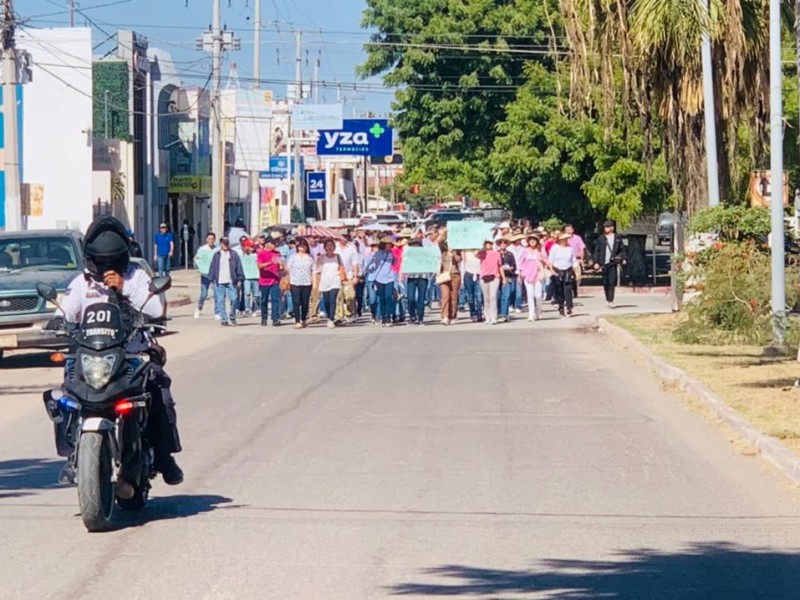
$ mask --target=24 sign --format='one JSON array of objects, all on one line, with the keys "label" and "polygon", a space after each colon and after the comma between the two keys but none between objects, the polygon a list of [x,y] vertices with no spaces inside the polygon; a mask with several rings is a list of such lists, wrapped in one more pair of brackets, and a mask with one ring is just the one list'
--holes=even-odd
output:
[{"label": "24 sign", "polygon": [[307,181],[306,182],[307,199],[310,201],[321,200],[327,200],[326,179],[326,174],[323,172],[307,172],[306,177]]}]

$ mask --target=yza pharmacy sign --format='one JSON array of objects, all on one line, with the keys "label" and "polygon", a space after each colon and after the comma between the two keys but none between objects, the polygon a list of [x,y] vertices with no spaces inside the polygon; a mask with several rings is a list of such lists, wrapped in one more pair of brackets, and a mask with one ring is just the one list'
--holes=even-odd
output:
[{"label": "yza pharmacy sign", "polygon": [[345,119],[341,130],[320,130],[320,135],[317,145],[317,155],[323,156],[340,155],[385,156],[393,154],[393,131],[389,126],[387,120],[377,119]]}]

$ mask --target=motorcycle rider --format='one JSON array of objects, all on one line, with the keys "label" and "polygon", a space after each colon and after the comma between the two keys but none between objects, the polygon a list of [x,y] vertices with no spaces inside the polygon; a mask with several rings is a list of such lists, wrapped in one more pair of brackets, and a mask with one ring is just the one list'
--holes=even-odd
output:
[{"label": "motorcycle rider", "polygon": [[[107,301],[112,288],[121,293],[135,309],[140,310],[147,316],[155,318],[162,317],[164,308],[158,295],[150,297],[149,287],[151,280],[145,271],[130,264],[130,243],[126,230],[120,221],[112,217],[100,217],[88,227],[84,242],[85,271],[70,283],[56,316],[73,323],[80,323],[85,309],[92,304]],[[183,473],[171,454],[181,451],[174,401],[170,391],[171,380],[160,366],[151,362],[154,376],[151,409],[146,434],[152,445],[155,456],[155,467],[168,485],[177,485],[183,482]],[[75,480],[69,464],[62,473],[61,479],[69,481]],[[159,345],[156,350],[164,352]]]}]

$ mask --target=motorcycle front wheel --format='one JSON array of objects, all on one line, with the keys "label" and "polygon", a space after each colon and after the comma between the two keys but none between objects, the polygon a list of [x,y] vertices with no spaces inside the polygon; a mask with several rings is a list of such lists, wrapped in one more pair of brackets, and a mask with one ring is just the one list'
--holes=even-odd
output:
[{"label": "motorcycle front wheel", "polygon": [[80,438],[78,452],[77,484],[79,504],[82,519],[86,529],[90,532],[106,531],[110,528],[115,496],[113,477],[112,453],[107,436],[100,432],[83,432]]}]

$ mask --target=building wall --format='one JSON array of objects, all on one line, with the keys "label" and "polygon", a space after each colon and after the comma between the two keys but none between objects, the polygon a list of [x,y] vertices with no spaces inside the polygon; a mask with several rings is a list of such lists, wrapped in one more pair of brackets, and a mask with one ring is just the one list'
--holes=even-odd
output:
[{"label": "building wall", "polygon": [[91,30],[87,28],[61,28],[57,29],[27,29],[18,33],[18,46],[28,51],[32,58],[32,81],[24,86],[24,116],[22,120],[23,150],[23,183],[44,184],[44,216],[28,218],[28,229],[62,227],[66,226],[85,230],[92,220],[92,109],[92,53]]}]

